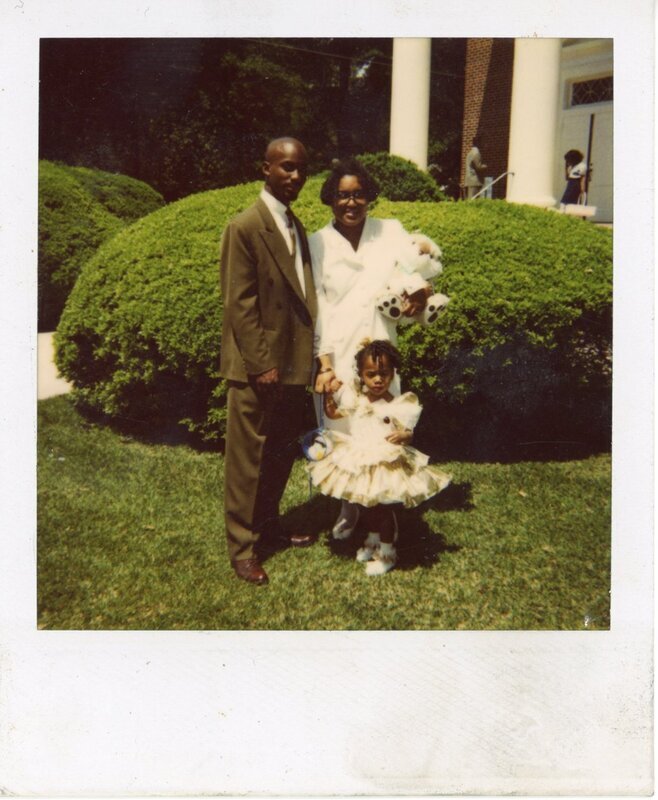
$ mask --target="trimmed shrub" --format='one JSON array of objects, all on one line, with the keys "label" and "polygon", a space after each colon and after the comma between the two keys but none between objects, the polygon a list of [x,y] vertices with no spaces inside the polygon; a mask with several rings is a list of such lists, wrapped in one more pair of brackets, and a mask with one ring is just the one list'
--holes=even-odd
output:
[{"label": "trimmed shrub", "polygon": [[56,326],[65,302],[83,265],[103,242],[112,236],[127,224],[161,206],[164,202],[162,197],[141,182],[127,177],[84,168],[74,168],[42,160],[39,165],[39,221],[38,284],[39,330],[53,330]]},{"label": "trimmed shrub", "polygon": [[[408,230],[420,229],[443,246],[445,269],[436,286],[453,298],[441,321],[431,328],[407,327],[400,336],[404,358],[403,383],[418,393],[427,410],[422,421],[426,430],[440,429],[443,440],[450,431],[463,440],[463,430],[489,430],[496,419],[509,432],[510,420],[524,423],[528,430],[546,429],[548,411],[556,425],[572,422],[574,409],[591,422],[597,402],[605,418],[610,391],[611,232],[563,215],[495,200],[484,203],[396,203],[383,199],[372,212],[379,217],[398,217]],[[76,396],[90,408],[111,416],[145,421],[174,420],[208,440],[220,438],[224,433],[225,387],[218,377],[221,313],[218,273],[219,241],[226,222],[254,200],[262,184],[254,183],[190,196],[142,219],[104,244],[85,266],[67,304],[56,337],[58,368],[76,387]],[[321,177],[310,179],[294,208],[310,231],[323,226],[331,214],[317,199]],[[459,417],[464,409],[477,415]]]},{"label": "trimmed shrub", "polygon": [[427,173],[420,170],[412,161],[384,152],[360,155],[358,159],[379,183],[381,190],[381,196],[394,201],[436,201],[448,199],[431,176]]},{"label": "trimmed shrub", "polygon": [[460,454],[468,446],[470,458],[484,452],[501,452],[501,446],[530,442],[575,442],[609,446],[611,414],[612,231],[596,228],[579,220],[536,208],[496,200],[478,204],[460,203],[431,206],[416,204],[382,204],[377,215],[396,215],[409,230],[419,229],[442,244],[444,271],[437,284],[452,300],[441,321],[434,328],[408,327],[402,332],[400,345],[404,356],[403,384],[424,398],[423,433],[431,438],[434,431],[445,446],[452,428]]},{"label": "trimmed shrub", "polygon": [[253,202],[263,184],[254,183],[193,195],[141,219],[104,244],[85,266],[68,301],[55,336],[57,366],[75,385],[77,398],[93,410],[118,418],[164,423],[173,420],[201,433],[207,439],[217,439],[224,432],[224,386],[218,376],[221,317],[218,264],[220,236],[227,221]]},{"label": "trimmed shrub", "polygon": [[112,173],[84,167],[71,167],[58,164],[78,181],[83,188],[109,212],[127,223],[131,223],[163,206],[165,202],[161,194],[144,182],[125,175]]}]

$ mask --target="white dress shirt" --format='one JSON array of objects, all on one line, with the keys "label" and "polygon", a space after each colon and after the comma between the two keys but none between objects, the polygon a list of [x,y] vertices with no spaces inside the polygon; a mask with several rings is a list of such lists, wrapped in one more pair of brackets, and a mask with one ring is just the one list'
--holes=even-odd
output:
[{"label": "white dress shirt", "polygon": [[[293,243],[290,236],[291,230],[288,226],[288,219],[286,215],[287,207],[265,189],[260,192],[260,197],[267,206],[273,217],[275,224],[281,233],[288,248],[289,253],[292,255],[293,251]],[[303,271],[302,251],[300,238],[295,226],[293,224],[292,234],[295,238],[295,269],[304,297],[306,296],[306,290]]]}]

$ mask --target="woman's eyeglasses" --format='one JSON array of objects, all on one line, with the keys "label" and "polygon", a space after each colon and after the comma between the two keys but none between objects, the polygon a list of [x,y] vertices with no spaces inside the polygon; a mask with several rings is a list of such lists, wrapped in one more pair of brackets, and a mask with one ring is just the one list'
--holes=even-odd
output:
[{"label": "woman's eyeglasses", "polygon": [[367,202],[366,194],[362,189],[350,192],[346,191],[337,191],[335,194],[336,201],[343,204],[348,203],[351,198],[356,204],[363,204]]}]

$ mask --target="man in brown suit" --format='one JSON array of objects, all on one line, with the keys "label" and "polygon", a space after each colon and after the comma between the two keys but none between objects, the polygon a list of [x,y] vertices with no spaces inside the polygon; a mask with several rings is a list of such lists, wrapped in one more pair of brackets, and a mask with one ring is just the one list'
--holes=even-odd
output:
[{"label": "man in brown suit", "polygon": [[304,146],[293,138],[279,138],[268,144],[263,167],[265,185],[256,203],[233,219],[224,231],[221,250],[221,288],[224,305],[220,373],[228,382],[228,413],[225,458],[225,521],[229,556],[237,576],[251,583],[262,584],[269,582],[256,549],[256,544],[312,545],[316,536],[284,533],[278,519],[280,501],[294,461],[300,451],[298,442],[307,398],[305,387],[310,383],[313,358],[313,334],[317,308],[308,245],[304,229],[288,207],[296,199],[306,179],[307,155]]}]

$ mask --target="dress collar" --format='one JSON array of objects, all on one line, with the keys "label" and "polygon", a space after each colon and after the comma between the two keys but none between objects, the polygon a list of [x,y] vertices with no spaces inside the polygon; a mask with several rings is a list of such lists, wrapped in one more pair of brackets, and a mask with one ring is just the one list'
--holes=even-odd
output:
[{"label": "dress collar", "polygon": [[331,248],[345,253],[350,256],[351,260],[359,260],[363,247],[373,236],[376,221],[367,215],[364,225],[358,247],[355,252],[348,240],[337,231],[332,220],[324,227],[327,234],[327,241]]}]

